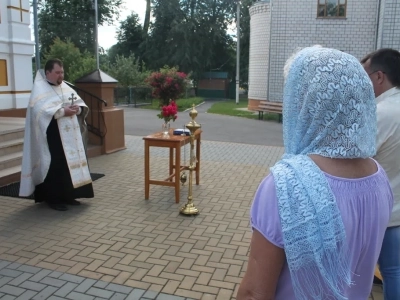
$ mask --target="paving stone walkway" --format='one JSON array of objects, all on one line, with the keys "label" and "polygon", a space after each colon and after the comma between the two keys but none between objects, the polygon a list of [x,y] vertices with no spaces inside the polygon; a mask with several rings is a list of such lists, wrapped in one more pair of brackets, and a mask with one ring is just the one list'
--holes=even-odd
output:
[{"label": "paving stone walkway", "polygon": [[[200,215],[193,217],[179,216],[179,209],[186,201],[188,193],[187,186],[181,189],[181,204],[175,204],[173,188],[151,185],[149,201],[144,200],[143,161],[143,142],[141,137],[126,136],[127,150],[89,160],[91,171],[106,175],[94,183],[96,199],[82,201],[82,205],[63,212],[52,211],[45,205],[22,199],[0,197],[0,259],[95,280],[192,299],[233,299],[246,267],[250,235],[248,212],[253,195],[259,183],[268,173],[268,168],[282,155],[282,148],[264,146],[202,141],[201,184],[193,189],[194,204],[200,209]],[[151,149],[151,164],[152,176],[163,179],[168,172],[168,149]],[[186,147],[186,160],[190,156]]]},{"label": "paving stone walkway", "polygon": [[[186,186],[181,189],[181,204],[175,204],[174,191],[171,187],[151,186],[149,201],[144,200],[143,157],[143,142],[141,137],[126,136],[127,150],[89,160],[91,172],[104,173],[105,177],[94,182],[95,199],[83,200],[81,205],[64,212],[53,211],[43,204],[35,204],[31,201],[0,196],[0,299],[150,299],[173,300],[184,299],[225,300],[234,299],[242,277],[246,269],[251,233],[249,226],[249,209],[255,190],[262,179],[269,173],[269,169],[283,153],[283,148],[268,146],[202,141],[201,176],[200,185],[193,188],[193,199],[200,212],[195,218],[179,215],[179,209],[186,201],[188,191]],[[168,171],[168,149],[151,149],[151,172],[155,179],[164,179]],[[377,286],[374,300],[382,299]],[[186,160],[190,156],[187,147]]]},{"label": "paving stone walkway", "polygon": [[8,261],[0,260],[0,299],[27,299],[38,300],[42,299],[57,300],[65,299],[78,300],[103,300],[107,299],[112,300],[148,300],[152,299],[159,300],[189,300],[191,299],[153,291],[140,289],[107,282],[40,268]]}]

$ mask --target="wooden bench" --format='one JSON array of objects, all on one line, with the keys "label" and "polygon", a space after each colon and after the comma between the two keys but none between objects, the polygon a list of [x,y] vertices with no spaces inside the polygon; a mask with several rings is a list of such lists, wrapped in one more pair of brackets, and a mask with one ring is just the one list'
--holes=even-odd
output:
[{"label": "wooden bench", "polygon": [[281,124],[282,120],[282,103],[280,102],[260,101],[257,111],[259,112],[259,120],[263,119],[263,114],[264,112],[273,113],[277,113],[279,117],[278,116],[278,120]]}]

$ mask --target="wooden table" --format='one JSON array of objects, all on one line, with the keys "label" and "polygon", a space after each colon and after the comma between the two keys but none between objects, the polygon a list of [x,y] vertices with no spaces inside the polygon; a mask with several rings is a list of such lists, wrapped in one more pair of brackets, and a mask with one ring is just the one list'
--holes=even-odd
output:
[{"label": "wooden table", "polygon": [[[176,203],[179,203],[180,197],[180,173],[184,170],[188,170],[189,166],[181,165],[181,147],[189,143],[190,143],[190,136],[173,135],[173,129],[170,129],[170,133],[169,137],[163,137],[163,132],[158,132],[149,136],[143,137],[144,142],[145,160],[144,166],[145,170],[145,199],[148,200],[149,196],[150,184],[175,187],[175,197]],[[150,179],[150,147],[160,147],[169,148],[170,151],[169,156],[169,176],[164,180],[154,180]],[[199,185],[200,177],[200,153],[201,131],[199,128],[195,133],[196,155],[197,162],[194,169],[196,177],[196,185]],[[190,148],[187,154],[190,160]],[[174,161],[174,155],[175,157],[175,164]],[[175,149],[175,155],[173,154]]]}]

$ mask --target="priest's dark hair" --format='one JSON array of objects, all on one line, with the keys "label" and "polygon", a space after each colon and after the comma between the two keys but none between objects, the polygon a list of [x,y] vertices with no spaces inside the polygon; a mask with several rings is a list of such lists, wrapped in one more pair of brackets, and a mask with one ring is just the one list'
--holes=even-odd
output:
[{"label": "priest's dark hair", "polygon": [[58,66],[63,67],[63,63],[60,59],[54,58],[55,59],[50,59],[46,62],[44,70],[45,70],[45,73],[50,72],[53,70],[55,64],[60,65]]}]

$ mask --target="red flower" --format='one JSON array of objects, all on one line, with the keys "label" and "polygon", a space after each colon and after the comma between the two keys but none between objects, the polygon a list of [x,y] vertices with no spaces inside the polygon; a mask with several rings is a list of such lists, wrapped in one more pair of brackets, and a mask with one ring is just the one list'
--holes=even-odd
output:
[{"label": "red flower", "polygon": [[171,101],[170,104],[162,106],[161,109],[160,113],[157,115],[159,118],[163,118],[166,122],[171,121],[171,120],[174,121],[177,119],[177,115],[178,109],[176,104],[175,101]]}]

